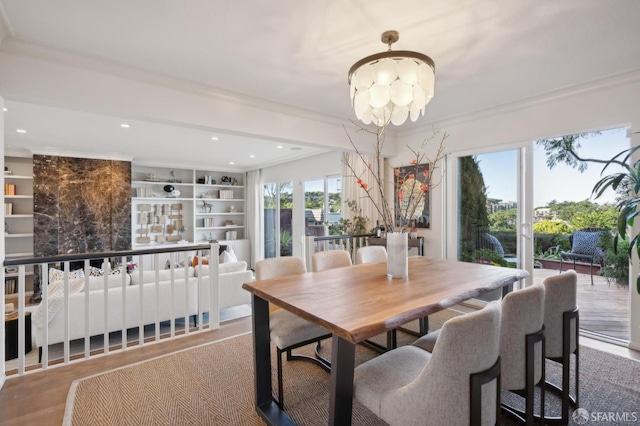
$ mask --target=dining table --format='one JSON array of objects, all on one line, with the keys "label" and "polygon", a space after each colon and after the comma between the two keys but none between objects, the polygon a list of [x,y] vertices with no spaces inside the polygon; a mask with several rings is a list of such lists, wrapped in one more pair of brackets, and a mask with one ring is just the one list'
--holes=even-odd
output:
[{"label": "dining table", "polygon": [[407,278],[389,278],[386,273],[386,262],[363,264],[246,283],[242,287],[252,293],[255,403],[257,412],[268,425],[295,425],[293,421],[274,400],[272,390],[271,354],[269,326],[269,304],[275,305],[324,328],[332,333],[330,391],[328,425],[351,425],[356,345],[374,336],[397,328],[407,323],[500,288],[505,292],[517,281],[530,275],[526,270],[474,263],[415,256],[409,258]]}]

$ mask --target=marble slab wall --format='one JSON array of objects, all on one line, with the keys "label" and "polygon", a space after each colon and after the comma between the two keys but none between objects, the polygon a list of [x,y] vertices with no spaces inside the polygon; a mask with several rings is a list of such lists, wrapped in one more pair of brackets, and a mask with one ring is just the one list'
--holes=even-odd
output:
[{"label": "marble slab wall", "polygon": [[34,155],[34,256],[44,256],[62,254],[96,252],[131,249],[131,163],[124,161],[103,160],[39,155]]}]

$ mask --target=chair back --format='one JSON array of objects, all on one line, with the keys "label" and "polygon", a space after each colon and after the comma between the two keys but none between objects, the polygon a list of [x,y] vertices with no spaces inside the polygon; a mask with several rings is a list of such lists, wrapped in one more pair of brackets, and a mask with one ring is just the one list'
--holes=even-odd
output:
[{"label": "chair back", "polygon": [[[501,388],[508,390],[520,390],[526,388],[526,336],[540,331],[543,325],[544,317],[545,288],[541,285],[535,285],[510,293],[502,300],[502,308],[500,338],[501,375]],[[535,343],[534,350],[534,383],[538,383],[542,377],[542,341]]]},{"label": "chair back", "polygon": [[[545,312],[544,316],[545,332],[545,356],[549,358],[562,357],[563,331],[563,318],[564,312],[571,311],[577,308],[577,274],[572,269],[558,275],[554,275],[546,278],[543,282],[545,289]],[[571,338],[570,347],[570,353],[576,350],[576,321],[572,319],[570,327],[570,334]]]},{"label": "chair back", "polygon": [[302,258],[294,256],[292,257],[279,257],[266,259],[256,262],[255,271],[256,281],[259,281],[291,275],[305,273],[307,272],[305,264]]},{"label": "chair back", "polygon": [[[411,399],[405,405],[413,408],[417,416],[414,420],[415,424],[425,424],[425,418],[433,417],[429,424],[453,425],[468,424],[470,416],[470,375],[489,369],[497,362],[499,351],[501,305],[499,301],[493,301],[481,310],[452,318],[444,323],[430,359],[418,378],[403,388],[400,399]],[[496,424],[497,384],[495,380],[482,387],[482,425]],[[414,409],[421,406],[420,410]]]},{"label": "chair back", "polygon": [[349,252],[342,250],[328,250],[313,254],[312,259],[312,271],[317,272],[324,270],[347,266],[351,266],[352,264],[351,258]]},{"label": "chair back", "polygon": [[356,264],[361,264],[383,262],[387,262],[387,254],[386,250],[384,246],[366,246],[358,248],[356,255]]}]

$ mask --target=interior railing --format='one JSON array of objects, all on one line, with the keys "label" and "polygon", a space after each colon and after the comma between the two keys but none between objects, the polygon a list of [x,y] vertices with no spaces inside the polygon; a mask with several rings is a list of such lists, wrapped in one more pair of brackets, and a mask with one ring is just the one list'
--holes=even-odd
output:
[{"label": "interior railing", "polygon": [[355,264],[357,249],[368,245],[369,238],[375,236],[375,234],[360,234],[358,235],[340,235],[318,236],[309,236],[305,237],[305,243],[306,265],[308,270],[311,270],[311,260],[314,253],[329,250],[345,250],[349,252],[353,263]]},{"label": "interior railing", "polygon": [[[5,375],[22,374],[87,358],[94,355],[126,350],[131,347],[189,335],[193,333],[220,328],[219,303],[218,262],[209,262],[208,266],[197,265],[194,276],[190,276],[189,268],[176,267],[181,261],[187,267],[190,255],[194,254],[201,258],[209,253],[218,253],[218,243],[178,247],[152,248],[147,249],[26,258],[14,258],[4,261],[4,267],[18,268],[17,303],[17,367],[8,368],[5,360]],[[27,322],[31,323],[37,309],[44,325],[41,334],[43,343],[39,348],[39,363],[26,365],[26,347],[32,343],[25,341]],[[82,264],[84,283],[80,292],[85,302],[76,301],[84,306],[82,318],[70,318],[69,303],[73,288],[72,265]],[[39,307],[26,306],[26,268],[31,265],[38,271],[42,295]],[[121,279],[115,287],[113,277],[107,270],[101,278],[102,287],[90,289],[91,264],[97,262],[104,265],[115,264],[121,265]],[[61,315],[64,320],[63,342],[51,342],[49,336],[50,320],[49,315],[53,307],[60,307],[55,316]],[[56,266],[63,271],[62,285],[49,286],[49,268]],[[84,334],[81,338],[70,336],[70,321],[84,321]],[[169,284],[164,282],[161,290],[161,270],[165,270],[168,260]],[[52,344],[57,346],[55,352],[60,353],[58,345],[62,344],[62,356],[51,357]],[[127,283],[134,277],[126,275],[138,274],[136,287]],[[91,332],[90,325],[103,329],[97,336]],[[126,337],[137,330],[138,338],[132,342]],[[126,318],[133,311],[137,310],[138,318]],[[110,342],[111,338],[117,340],[116,332],[120,332],[120,342]],[[209,268],[208,277],[202,277],[204,268]],[[137,323],[136,327],[127,327],[128,321]],[[155,300],[155,306],[148,307],[150,299]],[[196,297],[197,307],[189,305]],[[96,318],[94,310],[104,313]],[[78,347],[83,338],[83,351]],[[114,323],[122,325],[114,331]],[[182,307],[175,300],[184,300]],[[31,317],[28,322],[26,316],[27,311]],[[75,351],[70,350],[73,341]],[[95,309],[96,303],[100,304],[99,309]],[[162,314],[163,309],[170,312]],[[166,279],[167,271],[162,276]],[[146,320],[151,316],[153,321]]]}]

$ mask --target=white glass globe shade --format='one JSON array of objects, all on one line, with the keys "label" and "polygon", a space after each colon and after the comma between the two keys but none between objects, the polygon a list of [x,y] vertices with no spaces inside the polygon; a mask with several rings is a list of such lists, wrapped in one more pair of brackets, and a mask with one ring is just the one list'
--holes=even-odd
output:
[{"label": "white glass globe shade", "polygon": [[405,106],[409,104],[412,100],[413,96],[413,90],[411,86],[406,84],[401,80],[397,80],[391,84],[391,101],[396,105]]},{"label": "white glass globe shade", "polygon": [[380,108],[371,108],[372,116],[372,122],[377,125],[382,126],[389,122],[391,116],[391,112],[389,108],[385,106]]},{"label": "white glass globe shade", "polygon": [[352,85],[354,82],[357,89],[364,89],[370,87],[373,82],[374,78],[374,67],[370,64],[366,64],[357,69],[352,79]]},{"label": "white glass globe shade", "polygon": [[427,101],[424,89],[419,84],[415,84],[413,87],[412,92],[413,101],[416,106],[420,109],[424,107],[426,105]]},{"label": "white glass globe shade", "polygon": [[357,91],[355,95],[354,106],[354,110],[358,119],[362,119],[364,113],[369,110],[369,93],[368,89],[363,91]]},{"label": "white glass globe shade", "polygon": [[406,120],[408,116],[409,111],[407,106],[400,106],[396,105],[393,109],[391,116],[391,123],[397,126],[402,125]]},{"label": "white glass globe shade", "polygon": [[420,109],[415,106],[417,105],[413,104],[412,104],[409,111],[410,118],[412,122],[415,122],[419,117],[420,113]]},{"label": "white glass globe shade", "polygon": [[370,109],[367,107],[366,111],[362,114],[361,121],[366,125],[370,124],[372,121],[373,117]]},{"label": "white glass globe shade", "polygon": [[396,61],[389,59],[382,59],[375,65],[374,70],[374,77],[375,83],[382,85],[390,85],[397,78],[398,74],[398,67]]},{"label": "white glass globe shade", "polygon": [[382,85],[375,82],[369,89],[369,105],[374,108],[379,108],[385,106],[390,100],[391,96],[390,85]]},{"label": "white glass globe shade", "polygon": [[434,88],[434,74],[433,70],[429,65],[425,64],[421,64],[419,67],[419,78],[418,82],[425,90],[428,94],[433,94]]},{"label": "white glass globe shade", "polygon": [[407,58],[400,61],[398,65],[398,74],[400,79],[405,83],[409,85],[412,85],[418,82],[418,64],[412,59]]}]

